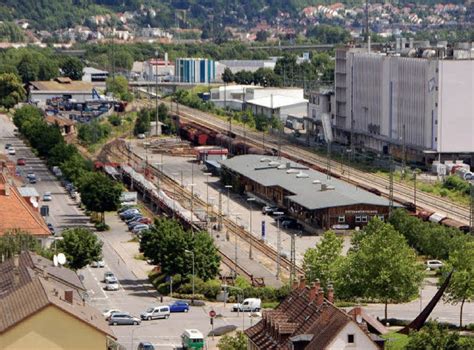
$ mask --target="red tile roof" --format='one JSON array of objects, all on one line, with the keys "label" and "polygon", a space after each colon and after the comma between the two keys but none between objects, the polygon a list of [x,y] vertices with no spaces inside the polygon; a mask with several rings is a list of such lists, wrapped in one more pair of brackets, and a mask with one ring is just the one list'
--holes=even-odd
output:
[{"label": "red tile roof", "polygon": [[50,236],[50,231],[39,213],[34,210],[19,193],[15,186],[11,185],[4,174],[0,173],[0,236],[5,234],[10,231],[14,230],[18,230],[26,232],[37,237],[46,237]]},{"label": "red tile roof", "polygon": [[[321,303],[319,305],[316,298],[311,298],[309,287],[300,287],[293,290],[286,299],[282,301],[275,310],[264,311],[260,322],[246,330],[245,333],[254,345],[259,349],[271,350],[273,349],[284,350],[291,348],[291,342],[290,338],[299,337],[305,338],[308,343],[305,348],[312,350],[326,349],[343,328],[349,323],[354,321],[347,313],[333,305],[330,301],[322,298]],[[361,326],[361,328],[370,340],[365,328]]]}]

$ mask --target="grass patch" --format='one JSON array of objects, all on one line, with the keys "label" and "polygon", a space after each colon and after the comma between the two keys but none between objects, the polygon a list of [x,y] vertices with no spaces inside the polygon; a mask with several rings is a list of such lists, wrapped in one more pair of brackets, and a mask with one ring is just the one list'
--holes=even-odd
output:
[{"label": "grass patch", "polygon": [[139,253],[134,255],[134,259],[138,260],[145,261],[146,259],[143,254],[144,253]]},{"label": "grass patch", "polygon": [[263,308],[261,309],[275,309],[279,304],[279,302],[266,302],[262,303],[261,307]]},{"label": "grass patch", "polygon": [[385,339],[386,339],[385,348],[385,350],[404,350],[409,340],[408,336],[403,334],[401,334],[394,332],[390,332],[390,333],[380,336]]}]

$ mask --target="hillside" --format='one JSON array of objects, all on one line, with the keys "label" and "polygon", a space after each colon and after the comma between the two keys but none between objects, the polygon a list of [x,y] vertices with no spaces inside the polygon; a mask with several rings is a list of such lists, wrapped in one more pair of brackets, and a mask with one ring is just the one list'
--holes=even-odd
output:
[{"label": "hillside", "polygon": [[[153,8],[156,12],[156,16],[151,18],[145,14],[138,19],[139,24],[157,26],[167,28],[174,26],[177,19],[181,27],[202,27],[211,20],[216,25],[231,25],[248,26],[263,18],[269,21],[274,21],[278,13],[282,11],[295,15],[304,7],[317,4],[334,3],[338,0],[190,0],[0,0],[0,21],[8,21],[27,18],[35,29],[44,29],[51,30],[70,27],[84,22],[87,17],[113,12],[132,11],[139,10],[142,5],[148,8]],[[465,0],[401,0],[400,3],[430,4],[443,2],[462,3]],[[350,5],[361,3],[363,0],[344,0],[340,2]]]}]

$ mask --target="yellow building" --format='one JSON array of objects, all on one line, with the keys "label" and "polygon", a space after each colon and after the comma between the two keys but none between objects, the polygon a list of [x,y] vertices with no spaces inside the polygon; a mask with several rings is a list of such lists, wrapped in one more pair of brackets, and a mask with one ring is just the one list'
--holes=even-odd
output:
[{"label": "yellow building", "polygon": [[57,350],[61,349],[74,350],[106,350],[109,344],[115,340],[113,333],[100,312],[84,302],[76,290],[64,286],[45,274],[26,277],[21,273],[15,275],[9,292],[0,296],[0,350]]}]

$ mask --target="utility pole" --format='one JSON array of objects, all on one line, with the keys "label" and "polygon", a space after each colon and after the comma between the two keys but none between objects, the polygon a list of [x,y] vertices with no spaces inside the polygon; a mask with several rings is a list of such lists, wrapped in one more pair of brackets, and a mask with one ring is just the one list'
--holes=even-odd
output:
[{"label": "utility pole", "polygon": [[223,221],[222,204],[222,194],[223,193],[219,192],[218,197],[218,210],[219,214],[218,217],[218,230],[221,231],[223,226]]},{"label": "utility pole", "polygon": [[393,198],[393,158],[390,149],[389,150],[390,153],[389,158],[389,218],[391,217],[393,210],[394,199]]},{"label": "utility pole", "polygon": [[474,235],[474,184],[472,179],[470,182],[470,231],[471,235]]},{"label": "utility pole", "polygon": [[327,142],[327,179],[330,180],[331,178],[331,142],[329,139]]},{"label": "utility pole", "polygon": [[402,131],[402,171],[402,178],[405,178],[406,170],[406,143],[405,124],[403,124]]},{"label": "utility pole", "polygon": [[[276,262],[277,264],[276,277],[278,281],[280,279],[281,261],[281,241],[280,220],[277,219],[277,261]],[[279,215],[284,215],[284,212],[279,211],[281,212],[274,212],[273,214],[278,218]]]},{"label": "utility pole", "polygon": [[249,239],[249,259],[252,260],[253,258],[253,242],[252,223],[252,202],[255,201],[255,198],[251,197],[252,198],[247,198],[247,200],[249,204],[249,234],[250,232]]},{"label": "utility pole", "polygon": [[364,38],[366,43],[368,44],[369,40],[369,0],[366,0],[365,3],[365,34]]},{"label": "utility pole", "polygon": [[290,277],[290,285],[292,285],[294,280],[295,280],[296,274],[296,268],[295,243],[296,237],[295,233],[292,233],[291,238],[291,245],[290,260],[291,264]]},{"label": "utility pole", "polygon": [[155,102],[156,106],[155,131],[155,136],[158,136],[158,124],[159,116],[158,97],[158,51],[155,51],[155,65],[154,69],[155,77]]}]

